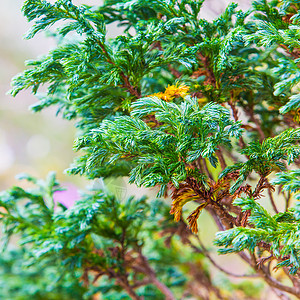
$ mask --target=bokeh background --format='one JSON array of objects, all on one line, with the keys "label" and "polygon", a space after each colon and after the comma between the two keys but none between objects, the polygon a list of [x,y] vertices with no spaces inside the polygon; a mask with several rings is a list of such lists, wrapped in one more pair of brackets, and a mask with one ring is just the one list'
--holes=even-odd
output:
[{"label": "bokeh background", "polygon": [[13,76],[25,69],[24,61],[38,56],[45,53],[54,46],[54,41],[50,39],[46,39],[42,34],[32,40],[24,40],[23,36],[30,26],[21,13],[22,0],[1,0],[0,20],[0,189],[2,190],[16,183],[15,175],[22,172],[26,172],[43,178],[51,170],[56,170],[58,177],[62,180],[67,181],[72,180],[63,174],[63,170],[68,167],[74,156],[72,149],[72,145],[75,133],[72,124],[55,117],[55,110],[51,109],[41,114],[33,114],[29,111],[28,107],[36,102],[36,98],[28,92],[21,92],[15,99],[6,94],[10,88],[10,82]]}]

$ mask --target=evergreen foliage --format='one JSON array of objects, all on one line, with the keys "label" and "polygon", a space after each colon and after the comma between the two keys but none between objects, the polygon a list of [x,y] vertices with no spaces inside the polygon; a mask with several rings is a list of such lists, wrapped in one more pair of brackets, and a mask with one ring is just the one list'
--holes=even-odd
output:
[{"label": "evergreen foliage", "polygon": [[[26,62],[29,68],[12,80],[12,96],[27,88],[37,95],[39,101],[30,108],[37,112],[54,105],[63,118],[76,121],[78,135],[73,148],[81,153],[66,172],[85,176],[90,179],[128,177],[130,183],[155,189],[160,199],[120,199],[106,190],[95,189],[85,192],[72,208],[54,202],[54,194],[62,189],[51,172],[45,182],[27,175],[20,176],[34,184],[32,190],[14,187],[0,195],[1,221],[5,237],[3,248],[8,245],[11,237],[17,234],[22,251],[16,249],[29,267],[27,275],[43,267],[37,286],[29,285],[37,299],[68,299],[70,287],[78,299],[128,299],[216,299],[258,299],[251,282],[246,279],[240,284],[214,279],[212,266],[230,277],[258,277],[282,299],[289,299],[288,293],[300,299],[300,244],[300,206],[296,201],[300,199],[299,144],[300,101],[299,92],[300,26],[300,4],[295,0],[255,0],[248,11],[239,10],[237,4],[230,4],[220,16],[211,21],[199,17],[204,1],[186,0],[107,0],[100,6],[74,5],[71,0],[26,0],[22,12],[33,25],[26,37],[30,38],[47,29],[57,41],[57,47],[38,59]],[[253,272],[227,271],[214,260],[197,233],[206,229],[201,224],[201,211],[206,211],[219,228],[214,242],[221,254],[234,253],[247,263]],[[12,271],[13,261],[3,258],[4,271],[0,270],[0,283],[5,276],[28,276]],[[113,39],[107,37],[107,27],[116,22],[125,33]],[[21,299],[26,290],[21,284],[16,293],[12,283],[6,290],[13,299]],[[59,280],[54,285],[49,282],[54,273]],[[42,85],[47,92],[40,93]]]}]

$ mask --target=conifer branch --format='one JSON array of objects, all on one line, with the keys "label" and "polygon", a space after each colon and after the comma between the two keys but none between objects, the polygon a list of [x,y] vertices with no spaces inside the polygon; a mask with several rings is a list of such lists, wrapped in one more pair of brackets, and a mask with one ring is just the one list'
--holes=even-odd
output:
[{"label": "conifer branch", "polygon": [[[270,187],[268,187],[268,193],[271,204],[275,213],[278,214],[279,212],[277,208],[276,204],[273,197],[272,188]],[[267,184],[269,184],[269,182],[267,179]]]},{"label": "conifer branch", "polygon": [[252,253],[251,256],[252,261],[252,265],[253,267],[262,278],[272,287],[277,289],[291,294],[294,295],[299,298],[300,296],[300,290],[296,288],[287,286],[281,283],[269,275],[265,268],[266,267],[258,267],[257,261],[254,253]]},{"label": "conifer branch", "polygon": [[[238,115],[238,111],[233,101],[231,99],[228,103],[231,109],[234,119],[236,122],[239,121]],[[239,139],[239,144],[241,149],[245,148],[246,145],[244,140],[242,136]]]},{"label": "conifer branch", "polygon": [[256,274],[236,274],[227,270],[226,270],[218,264],[215,261],[210,255],[208,250],[206,249],[204,245],[200,239],[198,235],[196,236],[201,248],[196,247],[195,245],[191,245],[192,248],[196,251],[200,253],[203,253],[209,260],[212,264],[214,266],[220,271],[232,277],[240,278],[244,278],[246,277],[250,278],[257,277],[259,276]]},{"label": "conifer branch", "polygon": [[251,121],[255,123],[257,131],[258,131],[260,139],[260,141],[263,141],[265,139],[265,135],[261,127],[261,125],[259,121],[254,114],[253,107],[248,107],[245,111],[248,116],[249,116]]},{"label": "conifer branch", "polygon": [[[123,71],[118,68],[119,69],[119,73],[124,83],[123,87],[125,87],[128,91],[131,94],[137,98],[140,98],[141,96],[141,95],[137,88],[132,86],[130,83],[128,76],[125,75]],[[108,52],[104,44],[100,41],[98,41],[98,43],[103,52],[104,55],[106,56],[107,60],[108,63],[114,65],[112,66],[116,66],[115,62],[113,62],[113,61],[108,53]]]},{"label": "conifer branch", "polygon": [[[29,89],[40,98],[31,109],[36,112],[54,105],[65,119],[75,120],[79,133],[73,149],[82,151],[67,172],[83,175],[90,179],[125,177],[138,186],[157,189],[159,199],[171,195],[172,205],[163,200],[122,199],[94,186],[71,207],[66,207],[55,200],[55,193],[62,190],[53,173],[42,181],[28,175],[20,176],[33,184],[32,190],[14,187],[0,194],[0,214],[6,245],[14,234],[20,238],[20,257],[31,257],[30,263],[45,277],[38,279],[40,286],[31,289],[40,292],[42,286],[49,286],[49,267],[41,271],[40,265],[49,265],[64,283],[50,296],[44,290],[41,297],[62,299],[92,297],[96,290],[117,300],[129,295],[132,299],[157,298],[163,296],[170,300],[180,295],[224,299],[223,286],[215,285],[210,279],[208,266],[203,272],[201,252],[213,267],[232,277],[261,277],[281,299],[287,299],[286,292],[299,297],[300,249],[299,243],[300,207],[296,201],[300,199],[300,173],[299,168],[300,146],[300,98],[299,94],[300,4],[292,0],[272,1],[254,0],[249,11],[238,10],[237,4],[230,4],[221,15],[210,21],[199,18],[203,0],[141,1],[106,1],[100,6],[74,5],[71,0],[25,0],[23,13],[34,25],[26,37],[30,38],[54,25],[59,45],[43,57],[28,62],[29,69],[14,78],[11,94],[15,96],[22,90]],[[239,275],[225,269],[214,260],[204,244],[194,245],[195,234],[201,226],[201,213],[204,209],[210,214],[218,229],[214,242],[220,254],[234,253],[254,269],[254,275]],[[121,36],[106,41],[106,25],[116,23],[126,29]],[[259,200],[267,190],[274,213],[270,213]],[[284,197],[285,212],[278,212],[281,198],[274,195],[276,183]],[[276,279],[271,271],[271,263],[283,269],[282,278]],[[241,124],[239,113],[241,107],[251,124]],[[7,262],[0,257],[0,280]],[[241,288],[238,296],[246,298],[248,293]],[[15,288],[7,298],[16,298],[15,291],[24,289]],[[75,288],[72,296],[65,286]],[[289,279],[294,286],[285,285],[285,279]],[[10,259],[8,265],[19,264]],[[46,93],[39,93],[44,84]]]}]

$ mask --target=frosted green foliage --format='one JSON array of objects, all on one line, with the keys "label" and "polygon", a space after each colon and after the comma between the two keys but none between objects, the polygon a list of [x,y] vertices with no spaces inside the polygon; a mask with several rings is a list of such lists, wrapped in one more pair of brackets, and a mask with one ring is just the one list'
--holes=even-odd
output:
[{"label": "frosted green foliage", "polygon": [[[69,299],[64,284],[75,286],[79,298],[90,299],[100,292],[102,299],[186,299],[191,298],[216,299],[254,299],[249,290],[250,285],[245,281],[233,288],[211,279],[211,265],[231,277],[242,277],[234,270],[228,271],[214,261],[197,234],[199,230],[211,230],[202,225],[200,213],[205,210],[218,227],[216,243],[222,253],[236,252],[274,292],[285,299],[288,292],[300,299],[299,266],[299,235],[300,205],[292,203],[293,198],[299,200],[300,110],[299,84],[300,34],[300,1],[284,0],[255,0],[248,11],[242,11],[233,3],[211,21],[202,18],[203,0],[106,0],[100,5],[76,5],[70,0],[26,0],[22,10],[32,27],[25,38],[36,38],[45,31],[58,42],[56,47],[41,57],[27,62],[28,69],[13,79],[10,93],[14,96],[24,90],[30,90],[39,100],[30,107],[35,113],[53,105],[64,119],[73,120],[78,130],[74,148],[79,154],[66,173],[79,174],[93,180],[103,178],[112,182],[119,177],[143,187],[150,187],[161,197],[171,197],[172,201],[130,198],[122,200],[106,191],[96,189],[84,193],[73,207],[67,208],[53,200],[55,193],[61,189],[52,172],[46,181],[23,175],[35,188],[29,189],[14,187],[0,194],[0,212],[5,246],[9,244],[9,238],[17,235],[26,262],[38,270],[49,265],[34,288],[39,291],[46,280],[43,276],[55,272],[62,281],[61,298]],[[114,38],[108,38],[107,25],[121,26],[122,34]],[[271,269],[273,265],[282,268],[282,276],[276,279]],[[270,201],[274,215],[270,214],[263,201]],[[53,298],[59,297],[55,285]],[[269,178],[272,173],[276,176],[270,184]],[[275,193],[275,184],[280,186]]]},{"label": "frosted green foliage", "polygon": [[243,211],[251,210],[251,215],[249,218],[249,223],[253,226],[251,228],[240,227],[217,233],[215,241],[215,244],[220,247],[219,252],[223,254],[242,251],[247,249],[253,252],[260,243],[267,243],[274,258],[282,258],[281,262],[277,264],[277,267],[287,266],[291,267],[289,272],[295,275],[300,267],[300,245],[299,241],[300,235],[300,224],[299,219],[296,219],[294,210],[289,211],[271,216],[264,208],[251,198],[242,198],[234,201],[234,205],[237,205],[241,207]]},{"label": "frosted green foliage", "polygon": [[[214,168],[218,163],[215,153],[219,145],[231,146],[231,137],[239,137],[242,131],[238,123],[232,121],[228,110],[217,104],[210,103],[200,109],[196,98],[186,97],[182,104],[169,103],[154,97],[148,97],[137,100],[132,106],[131,116],[118,117],[113,121],[104,121],[99,129],[95,129],[91,139],[79,139],[76,143],[76,149],[89,148],[90,155],[86,168],[86,172],[93,172],[93,168],[103,167],[107,164],[112,164],[124,155],[136,163],[136,167],[131,170],[130,182],[149,187],[160,184],[163,192],[170,181],[176,186],[187,177],[188,173],[186,166],[201,157],[207,158]],[[153,115],[160,124],[159,128],[154,130],[141,119],[149,114]]]},{"label": "frosted green foliage", "polygon": [[241,150],[241,153],[246,155],[248,159],[245,163],[240,163],[227,167],[220,175],[220,179],[231,172],[238,170],[240,171],[240,175],[236,183],[231,187],[231,192],[235,192],[240,185],[245,181],[252,171],[254,171],[263,177],[267,176],[273,171],[286,168],[284,161],[287,161],[288,164],[292,163],[300,154],[300,149],[299,145],[295,144],[300,138],[300,129],[288,129],[275,137],[265,139],[262,143],[256,142],[251,142],[248,146]]},{"label": "frosted green foliage", "polygon": [[78,274],[74,274],[73,272],[57,275],[62,271],[54,264],[48,264],[46,268],[43,264],[34,264],[36,265],[26,266],[26,259],[24,262],[24,257],[26,257],[26,251],[17,249],[2,253],[0,260],[0,277],[1,297],[4,299],[28,300],[28,294],[32,300],[59,300],[63,299],[70,300],[82,300],[87,290],[78,282]]},{"label": "frosted green foliage", "polygon": [[[256,15],[257,31],[246,38],[252,41],[255,40],[258,44],[268,48],[268,47],[279,46],[288,51],[293,59],[288,60],[284,57],[278,60],[278,64],[273,70],[275,74],[281,80],[276,83],[274,94],[277,95],[281,95],[290,96],[290,101],[283,106],[280,110],[280,113],[284,114],[292,110],[296,110],[300,107],[299,105],[298,94],[291,96],[291,89],[299,83],[299,70],[297,66],[299,60],[297,52],[299,48],[299,28],[299,12],[298,14],[299,4],[297,1],[277,1],[268,2],[264,0],[253,2],[254,8],[262,12]],[[275,6],[281,2],[279,9]],[[288,66],[290,72],[286,72]],[[288,21],[284,20],[285,17]]]},{"label": "frosted green foliage", "polygon": [[[287,191],[288,195],[292,194],[296,200],[300,201],[300,171],[298,170],[289,170],[289,171],[278,173],[276,174],[276,178],[272,179],[272,183],[276,185],[280,185],[283,191]],[[300,203],[297,202],[295,206],[295,216],[297,220],[300,220]]]},{"label": "frosted green foliage", "polygon": [[[81,295],[85,292],[87,299],[98,290],[104,289],[110,295],[109,291],[121,291],[117,281],[113,286],[111,281],[103,280],[97,290],[91,286],[88,291],[80,286],[76,287],[75,284],[82,275],[82,271],[94,265],[96,270],[100,273],[99,277],[113,271],[119,276],[125,276],[125,269],[132,268],[123,255],[130,255],[135,252],[140,253],[142,245],[151,238],[159,228],[156,223],[162,216],[158,212],[164,213],[167,207],[159,201],[155,201],[151,204],[147,204],[144,197],[137,201],[131,197],[123,201],[117,200],[115,196],[105,193],[101,190],[93,190],[81,197],[74,206],[68,209],[58,203],[55,211],[47,206],[48,196],[56,192],[59,187],[54,174],[50,174],[46,182],[22,174],[22,178],[33,182],[36,187],[29,190],[25,190],[19,187],[15,187],[0,195],[0,205],[8,211],[0,213],[4,221],[4,233],[8,239],[12,234],[17,234],[21,237],[20,244],[25,245],[26,265],[35,265],[39,268],[53,266],[53,271],[49,267],[49,272],[54,276],[54,280],[59,280],[59,276],[66,274],[65,281],[74,284],[74,288],[81,290]],[[160,276],[171,286],[183,285],[185,279],[174,264],[171,268],[160,267]],[[161,255],[163,240],[150,243],[143,250],[154,267],[162,259],[167,262]],[[176,257],[176,251],[167,249],[163,250],[172,262],[184,262]],[[149,293],[161,300],[160,293],[150,286],[148,290],[144,288],[140,289],[140,294]],[[138,270],[133,269],[129,277],[139,274]],[[168,272],[172,272],[174,277],[168,280]],[[46,279],[41,278],[41,282],[37,284],[37,289]],[[73,274],[73,279],[69,277],[68,273]],[[55,284],[52,291],[55,295]],[[63,295],[63,288],[59,294]],[[143,277],[143,272],[138,276]]]}]

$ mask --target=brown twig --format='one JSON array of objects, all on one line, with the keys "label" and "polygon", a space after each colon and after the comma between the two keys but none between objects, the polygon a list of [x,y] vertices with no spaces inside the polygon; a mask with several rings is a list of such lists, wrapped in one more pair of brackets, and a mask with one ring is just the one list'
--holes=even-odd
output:
[{"label": "brown twig", "polygon": [[125,289],[127,293],[132,299],[137,300],[142,300],[142,298],[137,295],[134,290],[132,286],[129,285],[127,278],[125,279],[120,279],[116,281]]},{"label": "brown twig", "polygon": [[266,177],[265,177],[261,175],[259,180],[252,195],[253,199],[256,199],[260,197],[261,196],[260,194],[263,190],[264,188],[268,187],[267,181]]},{"label": "brown twig", "polygon": [[282,291],[289,293],[296,296],[296,297],[300,298],[300,289],[298,288],[287,286],[278,281],[269,275],[264,266],[261,267],[261,268],[257,265],[257,261],[254,253],[250,253],[251,256],[252,266],[257,272],[270,286],[279,290]]},{"label": "brown twig", "polygon": [[208,168],[205,158],[202,158],[203,166],[207,176],[213,181],[214,179]]},{"label": "brown twig", "polygon": [[227,166],[226,162],[225,161],[224,157],[221,151],[219,149],[218,151],[217,149],[216,154],[219,160],[222,170],[224,170]]},{"label": "brown twig", "polygon": [[218,216],[214,210],[214,209],[208,206],[207,208],[206,206],[206,209],[210,214],[214,220],[219,230],[224,231],[225,229],[225,228]]},{"label": "brown twig", "polygon": [[275,288],[270,286],[271,290],[277,295],[279,299],[284,300],[291,300],[291,298],[287,296],[287,295],[283,293],[279,290]]},{"label": "brown twig", "polygon": [[138,281],[137,281],[131,286],[135,289],[136,288],[138,288],[142,286],[151,284],[152,282],[150,278],[148,278]]},{"label": "brown twig", "polygon": [[204,172],[201,161],[203,159],[199,158],[197,159],[196,159],[194,163],[197,169],[198,168],[200,172],[200,173],[204,174]]},{"label": "brown twig", "polygon": [[[135,87],[130,84],[129,77],[125,75],[125,73],[121,70],[119,70],[119,74],[121,78],[122,78],[124,83],[123,86],[124,87],[128,90],[128,92],[137,98],[141,98],[141,94],[137,87]],[[106,56],[107,60],[108,63],[114,65],[112,66],[116,66],[115,62],[113,62],[106,49],[103,43],[99,41],[98,40],[98,44],[102,50],[104,55]]]},{"label": "brown twig", "polygon": [[154,274],[151,274],[150,277],[152,283],[165,295],[165,299],[168,300],[176,300],[176,299],[171,291],[168,287],[158,280]]},{"label": "brown twig", "polygon": [[285,212],[287,212],[287,210],[288,210],[291,198],[291,194],[288,190],[288,193],[286,197],[284,192],[283,194],[285,198]]},{"label": "brown twig", "polygon": [[168,66],[168,67],[171,73],[174,77],[178,79],[179,78],[180,78],[182,74],[177,70],[175,68],[174,69],[170,63]]},{"label": "brown twig", "polygon": [[191,246],[196,252],[204,254],[209,260],[212,264],[212,265],[222,272],[232,277],[241,278],[245,277],[249,278],[258,277],[258,275],[256,274],[236,274],[226,270],[223,267],[219,266],[209,254],[209,252],[205,247],[197,234],[197,239],[200,245],[201,249],[197,247],[191,243]]},{"label": "brown twig", "polygon": [[285,44],[280,44],[281,47],[289,54],[295,59],[299,58],[300,56],[300,50],[299,50],[295,48],[292,50],[289,49],[288,46],[284,45]]},{"label": "brown twig", "polygon": [[245,110],[246,113],[249,117],[252,122],[255,123],[257,131],[258,131],[260,137],[260,141],[264,140],[265,139],[265,135],[261,127],[261,125],[258,119],[255,117],[253,107],[249,107],[249,109]]},{"label": "brown twig", "polygon": [[228,229],[233,228],[233,227],[236,223],[236,218],[229,213],[224,207],[223,205],[210,199],[209,204],[214,208],[216,212],[226,229]]},{"label": "brown twig", "polygon": [[198,53],[198,56],[203,65],[204,68],[206,72],[206,76],[208,77],[209,83],[211,83],[215,88],[216,86],[216,80],[215,75],[213,71],[210,66],[209,58],[205,56],[200,53]]},{"label": "brown twig", "polygon": [[201,189],[197,182],[193,178],[189,177],[186,178],[186,183],[188,184],[189,188],[193,190],[198,196],[199,194],[199,198],[205,200],[206,203],[213,209],[214,209],[222,224],[227,229],[232,228],[235,223],[236,225],[236,218],[230,214],[227,210],[222,204],[217,201],[212,200],[212,190],[208,191]]},{"label": "brown twig", "polygon": [[270,186],[268,189],[268,193],[270,200],[272,206],[274,211],[276,214],[279,213],[279,212],[276,206],[273,196]]},{"label": "brown twig", "polygon": [[142,262],[143,262],[143,266],[145,269],[147,275],[152,284],[153,284],[165,295],[165,299],[168,300],[176,300],[171,290],[164,284],[158,280],[154,271],[149,264],[147,258],[142,254],[140,248],[139,251],[139,256]]},{"label": "brown twig", "polygon": [[290,273],[287,267],[283,267],[283,269],[285,273],[289,278],[293,284],[294,287],[300,288],[300,283],[299,279],[292,275]]},{"label": "brown twig", "polygon": [[[238,111],[233,101],[232,100],[228,101],[228,103],[231,108],[232,112],[235,122],[237,122],[239,120],[238,115]],[[240,148],[245,148],[245,144],[246,145],[242,136],[239,139],[239,144]]]},{"label": "brown twig", "polygon": [[[168,64],[168,67],[172,75],[176,78],[182,77],[180,76],[182,75],[177,69],[173,68],[171,64]],[[153,43],[151,48],[150,50],[157,48],[159,50],[163,52],[163,47],[162,49],[161,42],[159,41],[157,41]]]}]

